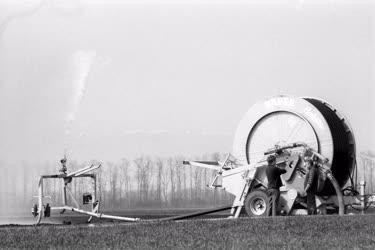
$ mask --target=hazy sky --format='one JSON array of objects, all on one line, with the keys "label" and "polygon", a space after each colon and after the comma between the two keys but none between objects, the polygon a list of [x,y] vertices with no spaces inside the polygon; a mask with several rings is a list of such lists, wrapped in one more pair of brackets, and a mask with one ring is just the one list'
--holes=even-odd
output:
[{"label": "hazy sky", "polygon": [[167,155],[182,154],[197,154],[216,151],[227,152],[231,150],[233,134],[242,116],[256,102],[274,95],[317,96],[330,102],[348,117],[354,129],[359,150],[375,149],[375,135],[372,129],[375,123],[374,48],[374,7],[363,1],[294,1],[252,1],[249,5],[242,1],[193,1],[130,1],[46,1],[30,1],[0,1],[0,155],[3,160],[58,160],[67,148],[70,156],[78,160],[99,159],[113,160],[139,154]]}]

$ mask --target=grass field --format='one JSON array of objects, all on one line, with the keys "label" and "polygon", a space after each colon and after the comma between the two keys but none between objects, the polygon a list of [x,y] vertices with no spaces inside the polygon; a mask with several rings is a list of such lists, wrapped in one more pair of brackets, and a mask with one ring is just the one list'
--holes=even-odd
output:
[{"label": "grass field", "polygon": [[0,226],[0,248],[67,248],[72,249],[91,248],[100,249],[104,248],[157,249],[279,249],[283,248],[304,249],[375,249],[375,215],[348,215],[343,217],[335,216],[316,216],[264,218],[244,218],[228,220],[191,220],[176,222],[172,221],[168,222],[116,223],[97,224],[92,226],[82,225],[48,225],[36,227],[30,226]]}]

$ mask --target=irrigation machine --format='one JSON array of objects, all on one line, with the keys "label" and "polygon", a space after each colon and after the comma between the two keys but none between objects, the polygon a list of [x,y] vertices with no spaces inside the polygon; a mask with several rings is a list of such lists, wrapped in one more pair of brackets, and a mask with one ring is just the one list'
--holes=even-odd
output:
[{"label": "irrigation machine", "polygon": [[[279,215],[307,215],[306,202],[303,197],[304,183],[307,171],[306,162],[312,160],[318,166],[319,174],[317,192],[315,196],[318,214],[337,213],[343,216],[348,206],[363,209],[373,202],[374,197],[364,193],[364,183],[357,184],[356,167],[356,151],[354,134],[347,119],[328,103],[318,98],[306,97],[277,96],[257,103],[249,109],[239,124],[234,138],[233,151],[222,160],[217,162],[197,161],[184,161],[183,164],[215,170],[216,174],[209,187],[223,189],[235,196],[234,200],[232,205],[179,216],[164,218],[166,220],[177,220],[230,209],[230,218],[238,218],[242,211],[249,216],[268,216],[267,178],[265,172],[267,164],[266,159],[268,155],[276,155],[276,164],[287,170],[281,177],[283,185],[280,189],[280,199],[277,210]],[[100,202],[97,198],[96,191],[96,176],[93,172],[101,165],[92,165],[81,170],[71,173],[62,173],[55,175],[41,175],[39,183],[38,204],[33,205],[32,212],[36,220],[36,224],[40,223],[42,217],[49,217],[51,210],[59,210],[63,212],[68,210],[87,215],[89,223],[93,217],[135,222],[141,219],[118,216],[114,216],[101,213],[99,208]],[[91,205],[91,210],[83,210],[71,194],[69,187],[70,183],[77,178],[92,178],[93,193],[83,195],[82,203]],[[54,206],[45,202],[46,197],[43,191],[43,181],[49,178],[57,178],[62,180],[63,190],[62,196],[63,206]],[[74,205],[69,205],[67,201],[67,195],[71,195]]]}]

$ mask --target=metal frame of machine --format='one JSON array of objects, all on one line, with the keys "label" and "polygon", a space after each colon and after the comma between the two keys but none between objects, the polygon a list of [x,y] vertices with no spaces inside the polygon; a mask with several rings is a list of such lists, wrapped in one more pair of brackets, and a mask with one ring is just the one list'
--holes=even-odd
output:
[{"label": "metal frame of machine", "polygon": [[[228,153],[224,160],[216,162],[192,161],[184,161],[183,164],[215,170],[216,174],[209,188],[221,188],[234,195],[233,205],[189,214],[165,218],[161,220],[174,220],[188,218],[224,210],[231,209],[231,218],[238,218],[244,206],[248,216],[268,216],[267,196],[266,192],[267,182],[265,171],[266,164],[265,159],[267,155],[272,154],[276,156],[278,165],[284,167],[287,171],[282,177],[284,185],[281,190],[278,212],[283,215],[306,214],[306,204],[300,199],[303,188],[303,181],[306,174],[305,161],[312,158],[319,169],[319,175],[323,183],[316,196],[316,203],[320,213],[325,214],[329,206],[337,208],[340,215],[344,215],[346,206],[360,204],[362,210],[370,200],[364,193],[364,184],[359,195],[355,190],[357,183],[353,184],[351,194],[343,196],[342,190],[356,166],[356,152],[354,134],[347,120],[331,105],[320,99],[308,97],[300,98],[285,96],[277,96],[255,104],[245,115],[238,127],[235,135],[232,155]],[[97,169],[101,166],[91,166],[85,168],[69,174],[49,175],[40,176],[39,184],[38,205],[34,205],[32,212],[37,219],[36,225],[40,223],[44,208],[44,214],[47,218],[51,210],[68,210],[90,216],[89,222],[95,217],[134,222],[141,219],[108,215],[99,212],[99,202],[96,198],[96,175],[87,173]],[[92,210],[88,211],[81,209],[69,190],[68,186],[72,178],[90,177],[93,181],[94,193],[91,197]],[[262,126],[268,129],[279,120],[273,118],[297,120],[298,130],[304,125],[305,133],[300,140],[293,139],[296,131],[287,131],[287,139],[273,138],[268,142],[263,142]],[[44,204],[43,179],[58,178],[63,180],[63,206],[53,207]],[[69,194],[77,207],[67,205],[67,194]],[[254,150],[257,154],[255,158]]]},{"label": "metal frame of machine", "polygon": [[[222,188],[235,196],[231,212],[232,218],[238,218],[244,205],[249,216],[268,216],[268,208],[267,201],[260,191],[265,192],[267,184],[264,179],[266,162],[262,161],[254,164],[242,165],[237,165],[234,157],[228,154],[225,160],[214,165],[210,162],[194,161],[185,161],[184,163],[194,166],[217,170],[216,176],[210,186],[212,188]],[[283,165],[288,172],[281,176],[284,181],[297,171],[306,172],[302,159],[306,157],[306,152],[312,153],[309,157],[316,157],[321,176],[330,180],[337,194],[323,200],[317,196],[317,201],[318,207],[322,213],[326,213],[326,204],[333,204],[339,206],[339,214],[343,216],[345,208],[343,197],[341,190],[337,182],[327,164],[329,163],[328,159],[313,150],[303,143],[294,143],[289,145],[277,146],[264,153],[264,155],[275,154],[277,157],[277,165]],[[296,189],[285,186],[281,191],[281,199],[279,207],[280,214],[288,215],[292,215],[296,200],[298,196]],[[256,192],[260,193],[254,197],[249,195]],[[290,152],[290,150],[297,150],[297,152]],[[247,201],[249,197],[254,199]]]},{"label": "metal frame of machine", "polygon": [[[50,210],[60,210],[62,214],[66,210],[78,213],[89,215],[88,223],[95,217],[101,219],[110,219],[131,222],[140,221],[140,219],[128,217],[108,215],[99,212],[99,202],[96,198],[96,175],[87,173],[100,168],[100,165],[92,165],[83,169],[68,174],[50,175],[42,175],[39,180],[38,205],[34,205],[32,212],[37,219],[36,224],[40,223],[44,213],[44,217],[50,217]],[[184,165],[206,168],[217,171],[215,176],[210,186],[212,188],[222,188],[236,196],[232,205],[208,210],[206,211],[164,218],[160,220],[173,220],[184,219],[229,209],[231,209],[231,214],[230,218],[238,218],[244,206],[247,210],[253,210],[251,215],[258,216],[266,216],[268,212],[266,200],[261,200],[262,197],[253,200],[254,204],[247,204],[248,194],[256,194],[265,188],[266,184],[261,178],[261,173],[264,169],[265,162],[260,162],[255,164],[241,165],[236,165],[236,160],[228,153],[223,162],[184,161]],[[337,192],[336,199],[329,199],[339,207],[339,215],[344,214],[344,203],[341,191],[329,168],[324,165],[328,163],[328,159],[318,153],[313,151],[302,143],[295,143],[281,147],[279,146],[264,153],[265,155],[272,154],[277,155],[278,160],[277,165],[285,164],[287,172],[284,176],[290,176],[299,167],[300,169],[304,165],[297,166],[301,158],[305,157],[304,153],[308,150],[313,154],[309,157],[316,156],[319,160],[319,166],[320,172],[328,177],[334,186]],[[80,208],[78,203],[73,196],[68,186],[72,182],[73,178],[91,178],[93,182],[93,194],[90,200],[92,207],[92,211],[86,211]],[[53,178],[63,179],[63,206],[51,207],[48,203],[44,205],[44,198],[48,197],[44,195],[43,188],[43,180]],[[290,216],[297,197],[296,189],[285,189],[281,190],[281,213]],[[290,149],[299,149],[298,157],[291,157]],[[67,194],[69,194],[76,207],[67,204]],[[324,209],[327,202],[323,202],[318,199],[319,208]]]},{"label": "metal frame of machine", "polygon": [[[38,187],[38,204],[34,204],[32,208],[32,213],[36,220],[35,224],[38,225],[41,221],[42,217],[50,217],[51,210],[59,210],[61,214],[66,211],[70,211],[82,214],[89,215],[88,222],[91,222],[93,217],[100,218],[134,222],[139,220],[139,218],[133,218],[118,216],[109,215],[105,214],[99,212],[99,208],[100,202],[96,199],[97,195],[96,194],[97,190],[96,189],[97,185],[96,174],[89,174],[89,172],[99,169],[102,165],[92,165],[87,167],[68,174],[48,175],[42,175],[39,180]],[[68,186],[74,178],[91,178],[93,187],[93,193],[87,196],[86,203],[92,205],[91,211],[87,211],[80,208],[79,204],[74,197]],[[43,182],[47,179],[62,179],[63,190],[62,195],[63,206],[50,206],[49,203],[44,204],[44,199],[51,197],[44,195],[43,188]],[[68,204],[67,194],[68,194],[76,207]]]}]

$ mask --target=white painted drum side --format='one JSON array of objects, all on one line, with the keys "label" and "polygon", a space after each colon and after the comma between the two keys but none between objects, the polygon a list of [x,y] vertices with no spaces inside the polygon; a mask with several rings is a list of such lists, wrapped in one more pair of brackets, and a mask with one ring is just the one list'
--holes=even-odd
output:
[{"label": "white painted drum side", "polygon": [[[327,122],[319,110],[307,101],[301,98],[286,96],[277,96],[261,102],[257,103],[251,107],[242,119],[236,131],[233,146],[233,154],[238,160],[240,164],[249,164],[247,157],[247,144],[249,139],[249,143],[252,148],[250,151],[262,150],[266,147],[270,148],[276,145],[281,140],[276,135],[274,139],[270,138],[265,138],[266,142],[262,142],[258,137],[259,145],[257,141],[252,142],[250,136],[256,124],[263,119],[269,117],[272,119],[272,114],[277,113],[283,114],[284,115],[279,117],[282,123],[282,119],[289,119],[294,116],[297,121],[298,117],[307,123],[303,125],[307,134],[309,135],[302,136],[302,140],[307,137],[308,139],[312,137],[312,131],[315,132],[316,139],[317,141],[318,151],[332,161],[333,153],[333,142],[332,135]],[[268,123],[264,129],[266,131],[274,122],[276,129],[279,125],[276,119],[275,121],[269,120]],[[302,141],[295,137],[295,141],[291,141],[290,143]],[[259,130],[263,123],[260,123],[256,129]],[[254,159],[256,162],[260,158]],[[311,130],[307,129],[310,125]]]}]

